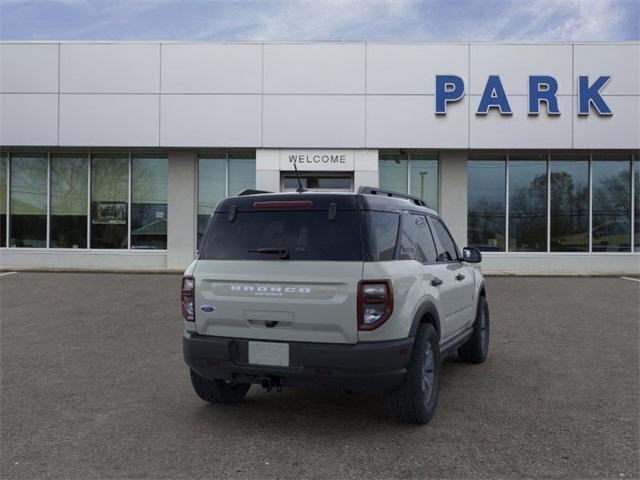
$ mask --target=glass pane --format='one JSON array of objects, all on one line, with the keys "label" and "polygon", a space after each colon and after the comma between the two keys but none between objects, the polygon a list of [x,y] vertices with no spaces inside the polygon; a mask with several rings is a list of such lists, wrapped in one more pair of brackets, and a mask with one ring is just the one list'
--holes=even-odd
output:
[{"label": "glass pane", "polygon": [[[325,176],[300,173],[300,182],[303,188],[308,189],[342,190],[352,190],[351,174],[349,174],[338,176]],[[287,173],[284,176],[283,182],[284,190],[295,190],[299,187],[296,175]]]},{"label": "glass pane", "polygon": [[483,251],[505,251],[505,235],[506,209],[505,160],[469,160],[467,167],[468,183],[468,244],[476,247]]},{"label": "glass pane", "polygon": [[453,239],[441,221],[435,218],[431,218],[432,224],[434,228],[434,233],[437,237],[441,245],[444,250],[438,256],[437,261],[456,261],[460,256],[455,243]]},{"label": "glass pane", "polygon": [[242,191],[248,189],[255,189],[256,175],[255,159],[229,158],[229,195],[236,195]]},{"label": "glass pane", "polygon": [[108,249],[127,249],[128,191],[128,158],[113,156],[93,156],[91,162],[91,248]]},{"label": "glass pane", "polygon": [[594,156],[592,168],[593,209],[592,214],[592,249],[597,252],[608,251],[630,251],[630,215],[631,211],[630,172],[630,159],[624,155],[619,155],[614,157]]},{"label": "glass pane", "polygon": [[81,156],[53,156],[51,160],[51,191],[50,246],[54,248],[87,248],[87,240],[88,164],[87,155]]},{"label": "glass pane", "polygon": [[422,263],[432,263],[436,262],[437,256],[437,249],[426,217],[421,215],[411,215],[413,226],[415,233],[416,245],[418,257]]},{"label": "glass pane", "polygon": [[636,152],[634,162],[634,203],[635,207],[634,216],[634,251],[640,251],[640,157],[639,159],[640,152]]},{"label": "glass pane", "polygon": [[7,178],[8,158],[6,154],[0,154],[0,247],[6,247],[6,235],[7,201]]},{"label": "glass pane", "polygon": [[366,225],[366,233],[363,238],[367,246],[367,250],[366,261],[380,261],[393,260],[397,238],[399,221],[400,216],[396,213],[372,211],[363,211],[362,217]]},{"label": "glass pane", "polygon": [[146,249],[167,249],[167,244],[168,160],[168,158],[132,158],[131,175],[131,248]]},{"label": "glass pane", "polygon": [[418,197],[424,200],[429,208],[436,210],[438,209],[438,160],[431,156],[416,154],[411,154],[410,171],[411,178],[410,180],[411,190],[410,194]]},{"label": "glass pane", "polygon": [[577,252],[582,251],[588,251],[588,227],[589,223],[588,214],[589,205],[588,192],[588,157],[575,155],[574,156],[552,156],[550,167],[551,184],[550,229],[551,251]]},{"label": "glass pane", "polygon": [[46,247],[47,180],[47,156],[11,156],[11,197],[10,210],[11,216],[10,223],[10,247]]},{"label": "glass pane", "polygon": [[392,153],[381,153],[379,159],[379,187],[383,189],[395,191],[402,193],[407,193],[407,172],[408,164],[407,155],[396,154]]},{"label": "glass pane", "polygon": [[546,160],[528,160],[517,158],[509,162],[509,251],[532,251],[537,252],[546,251],[547,229],[547,167]]},{"label": "glass pane", "polygon": [[197,233],[198,237],[198,246],[205,230],[210,216],[213,213],[218,202],[226,196],[226,157],[220,157],[218,158],[200,158],[198,164],[198,207],[197,211],[198,219]]}]

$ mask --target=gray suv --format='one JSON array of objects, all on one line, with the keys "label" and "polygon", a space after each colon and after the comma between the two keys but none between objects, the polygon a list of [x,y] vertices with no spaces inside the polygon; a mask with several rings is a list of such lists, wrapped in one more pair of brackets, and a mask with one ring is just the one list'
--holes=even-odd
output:
[{"label": "gray suv", "polygon": [[481,363],[486,359],[489,343],[489,313],[483,277],[478,266],[482,256],[476,248],[465,248],[461,253],[441,218],[418,198],[364,186],[356,193],[263,193],[251,191],[221,201],[211,217],[196,260],[186,270],[182,283],[182,309],[184,320],[183,352],[195,391],[204,400],[215,403],[238,403],[244,398],[252,383],[268,389],[287,387],[316,387],[385,394],[385,411],[407,422],[422,424],[429,422],[435,411],[439,392],[442,358],[455,352],[464,362]]}]

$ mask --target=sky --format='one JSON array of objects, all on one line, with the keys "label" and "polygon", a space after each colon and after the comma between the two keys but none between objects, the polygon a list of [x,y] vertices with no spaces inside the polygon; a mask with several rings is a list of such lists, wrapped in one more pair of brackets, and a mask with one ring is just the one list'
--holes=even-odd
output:
[{"label": "sky", "polygon": [[0,40],[155,40],[178,41],[517,41],[545,42],[566,41],[615,41],[640,39],[640,0],[298,0],[265,0],[261,1],[227,0],[0,0]]}]

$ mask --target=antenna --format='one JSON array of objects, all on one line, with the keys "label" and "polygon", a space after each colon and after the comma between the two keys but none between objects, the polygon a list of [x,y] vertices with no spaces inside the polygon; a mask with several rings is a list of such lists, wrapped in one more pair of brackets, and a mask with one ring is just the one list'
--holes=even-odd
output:
[{"label": "antenna", "polygon": [[293,163],[295,172],[296,174],[298,185],[298,189],[296,189],[297,194],[298,193],[302,193],[306,191],[303,187],[302,184],[298,169],[296,163]]}]

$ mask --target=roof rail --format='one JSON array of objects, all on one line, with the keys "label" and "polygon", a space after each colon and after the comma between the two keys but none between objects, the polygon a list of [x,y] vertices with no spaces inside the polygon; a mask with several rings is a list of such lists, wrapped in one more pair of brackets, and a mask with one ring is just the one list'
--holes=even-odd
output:
[{"label": "roof rail", "polygon": [[357,194],[365,194],[385,196],[395,198],[399,198],[408,200],[414,203],[419,206],[427,207],[426,203],[421,198],[414,196],[398,192],[382,189],[375,187],[365,186],[361,186],[358,190]]},{"label": "roof rail", "polygon": [[274,192],[260,190],[252,189],[245,189],[237,194],[237,196],[242,196],[258,194],[265,194],[272,193]]}]

